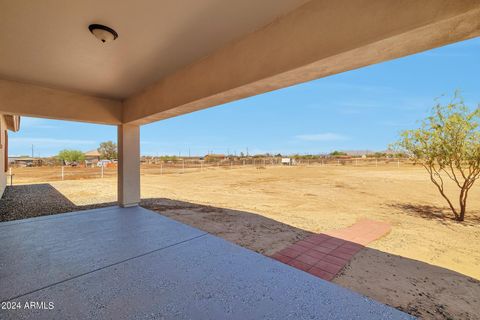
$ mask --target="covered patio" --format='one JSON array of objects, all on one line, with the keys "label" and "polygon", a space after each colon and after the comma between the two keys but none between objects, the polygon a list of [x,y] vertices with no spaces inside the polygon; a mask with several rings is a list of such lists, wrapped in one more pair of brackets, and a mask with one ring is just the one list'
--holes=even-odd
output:
[{"label": "covered patio", "polygon": [[[227,319],[277,319],[281,318],[304,319],[411,319],[408,315],[276,261],[140,207],[125,208],[110,207],[104,208],[8,222],[0,224],[0,256],[2,260],[0,271],[0,300],[19,303],[22,307],[16,310],[0,310],[1,319]],[[30,309],[24,307],[32,301],[38,304]]]},{"label": "covered patio", "polygon": [[[313,319],[407,319],[408,315],[285,265],[139,207],[140,197],[140,126],[146,124],[289,86],[475,37],[480,34],[480,3],[476,0],[328,1],[324,0],[206,1],[89,1],[73,2],[52,0],[45,2],[0,1],[0,115],[5,116],[28,116],[112,125],[118,127],[118,206],[0,223],[0,294],[2,302],[39,302],[37,309],[0,310],[0,318],[49,319],[85,318],[96,319],[192,318],[215,319],[230,318],[247,319],[270,318]],[[0,170],[3,187],[6,170]],[[91,26],[103,25],[101,32]],[[49,302],[55,303],[49,311]]]}]

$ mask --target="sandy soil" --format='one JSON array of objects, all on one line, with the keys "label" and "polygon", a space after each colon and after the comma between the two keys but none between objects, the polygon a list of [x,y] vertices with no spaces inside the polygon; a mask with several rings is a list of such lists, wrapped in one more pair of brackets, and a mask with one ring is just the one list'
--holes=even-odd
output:
[{"label": "sandy soil", "polygon": [[[160,213],[218,235],[246,247],[268,255],[309,234],[349,226],[362,217],[390,222],[393,230],[388,235],[372,243],[369,248],[356,255],[334,282],[380,301],[427,319],[480,319],[480,234],[480,185],[471,190],[467,221],[461,224],[452,221],[443,201],[421,168],[408,167],[392,168],[313,166],[309,167],[270,167],[266,169],[213,169],[185,174],[155,175],[144,170],[142,176],[142,205],[156,210]],[[76,205],[86,205],[96,202],[109,202],[115,200],[116,187],[114,177],[105,179],[51,182],[51,185]],[[179,200],[171,201],[163,198]]]}]

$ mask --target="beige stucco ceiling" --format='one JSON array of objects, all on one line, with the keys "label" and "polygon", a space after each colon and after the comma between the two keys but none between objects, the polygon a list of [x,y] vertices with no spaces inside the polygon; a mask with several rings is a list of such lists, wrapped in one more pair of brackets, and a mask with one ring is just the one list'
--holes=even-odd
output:
[{"label": "beige stucco ceiling", "polygon": [[[201,58],[230,42],[258,29],[308,1],[305,0],[132,0],[72,1],[58,0],[22,1],[0,0],[0,79],[7,79],[85,93],[97,96],[122,99],[128,97],[172,72]],[[114,28],[119,34],[119,38],[110,44],[103,44],[90,34],[87,27],[92,23],[100,23]]]}]

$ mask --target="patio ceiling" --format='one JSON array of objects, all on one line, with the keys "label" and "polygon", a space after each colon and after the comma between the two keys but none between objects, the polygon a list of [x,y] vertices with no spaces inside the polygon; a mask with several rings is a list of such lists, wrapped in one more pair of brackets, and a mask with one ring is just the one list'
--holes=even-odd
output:
[{"label": "patio ceiling", "polygon": [[[0,42],[2,46],[0,53],[0,74],[7,79],[65,89],[105,98],[122,99],[126,98],[165,76],[209,54],[230,42],[267,24],[279,16],[307,1],[305,0],[249,0],[235,1],[213,0],[183,0],[169,1],[147,0],[129,0],[123,1],[107,0],[65,1],[59,0],[37,1],[2,1],[0,3]],[[87,27],[92,23],[100,23],[114,28],[120,35],[118,41],[103,45],[91,35]]]},{"label": "patio ceiling", "polygon": [[[247,0],[163,1],[147,0],[74,2],[57,0],[27,2],[0,0],[0,112],[4,113],[111,124],[142,124],[171,117],[272,90],[414,53],[480,35],[480,2],[476,0],[402,0],[398,1],[366,0],[353,1],[303,0]],[[114,28],[120,35],[113,43],[102,44],[90,34],[87,28],[90,23],[101,23]]]}]

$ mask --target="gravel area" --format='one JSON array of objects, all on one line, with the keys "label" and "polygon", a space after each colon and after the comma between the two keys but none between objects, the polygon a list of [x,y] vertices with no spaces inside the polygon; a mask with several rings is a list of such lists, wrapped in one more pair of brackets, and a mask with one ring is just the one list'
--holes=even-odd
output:
[{"label": "gravel area", "polygon": [[4,194],[0,202],[0,222],[36,217],[74,211],[90,209],[115,205],[115,203],[105,203],[85,205],[78,206],[73,203],[53,187],[49,184],[36,184],[32,185],[7,186]]}]

